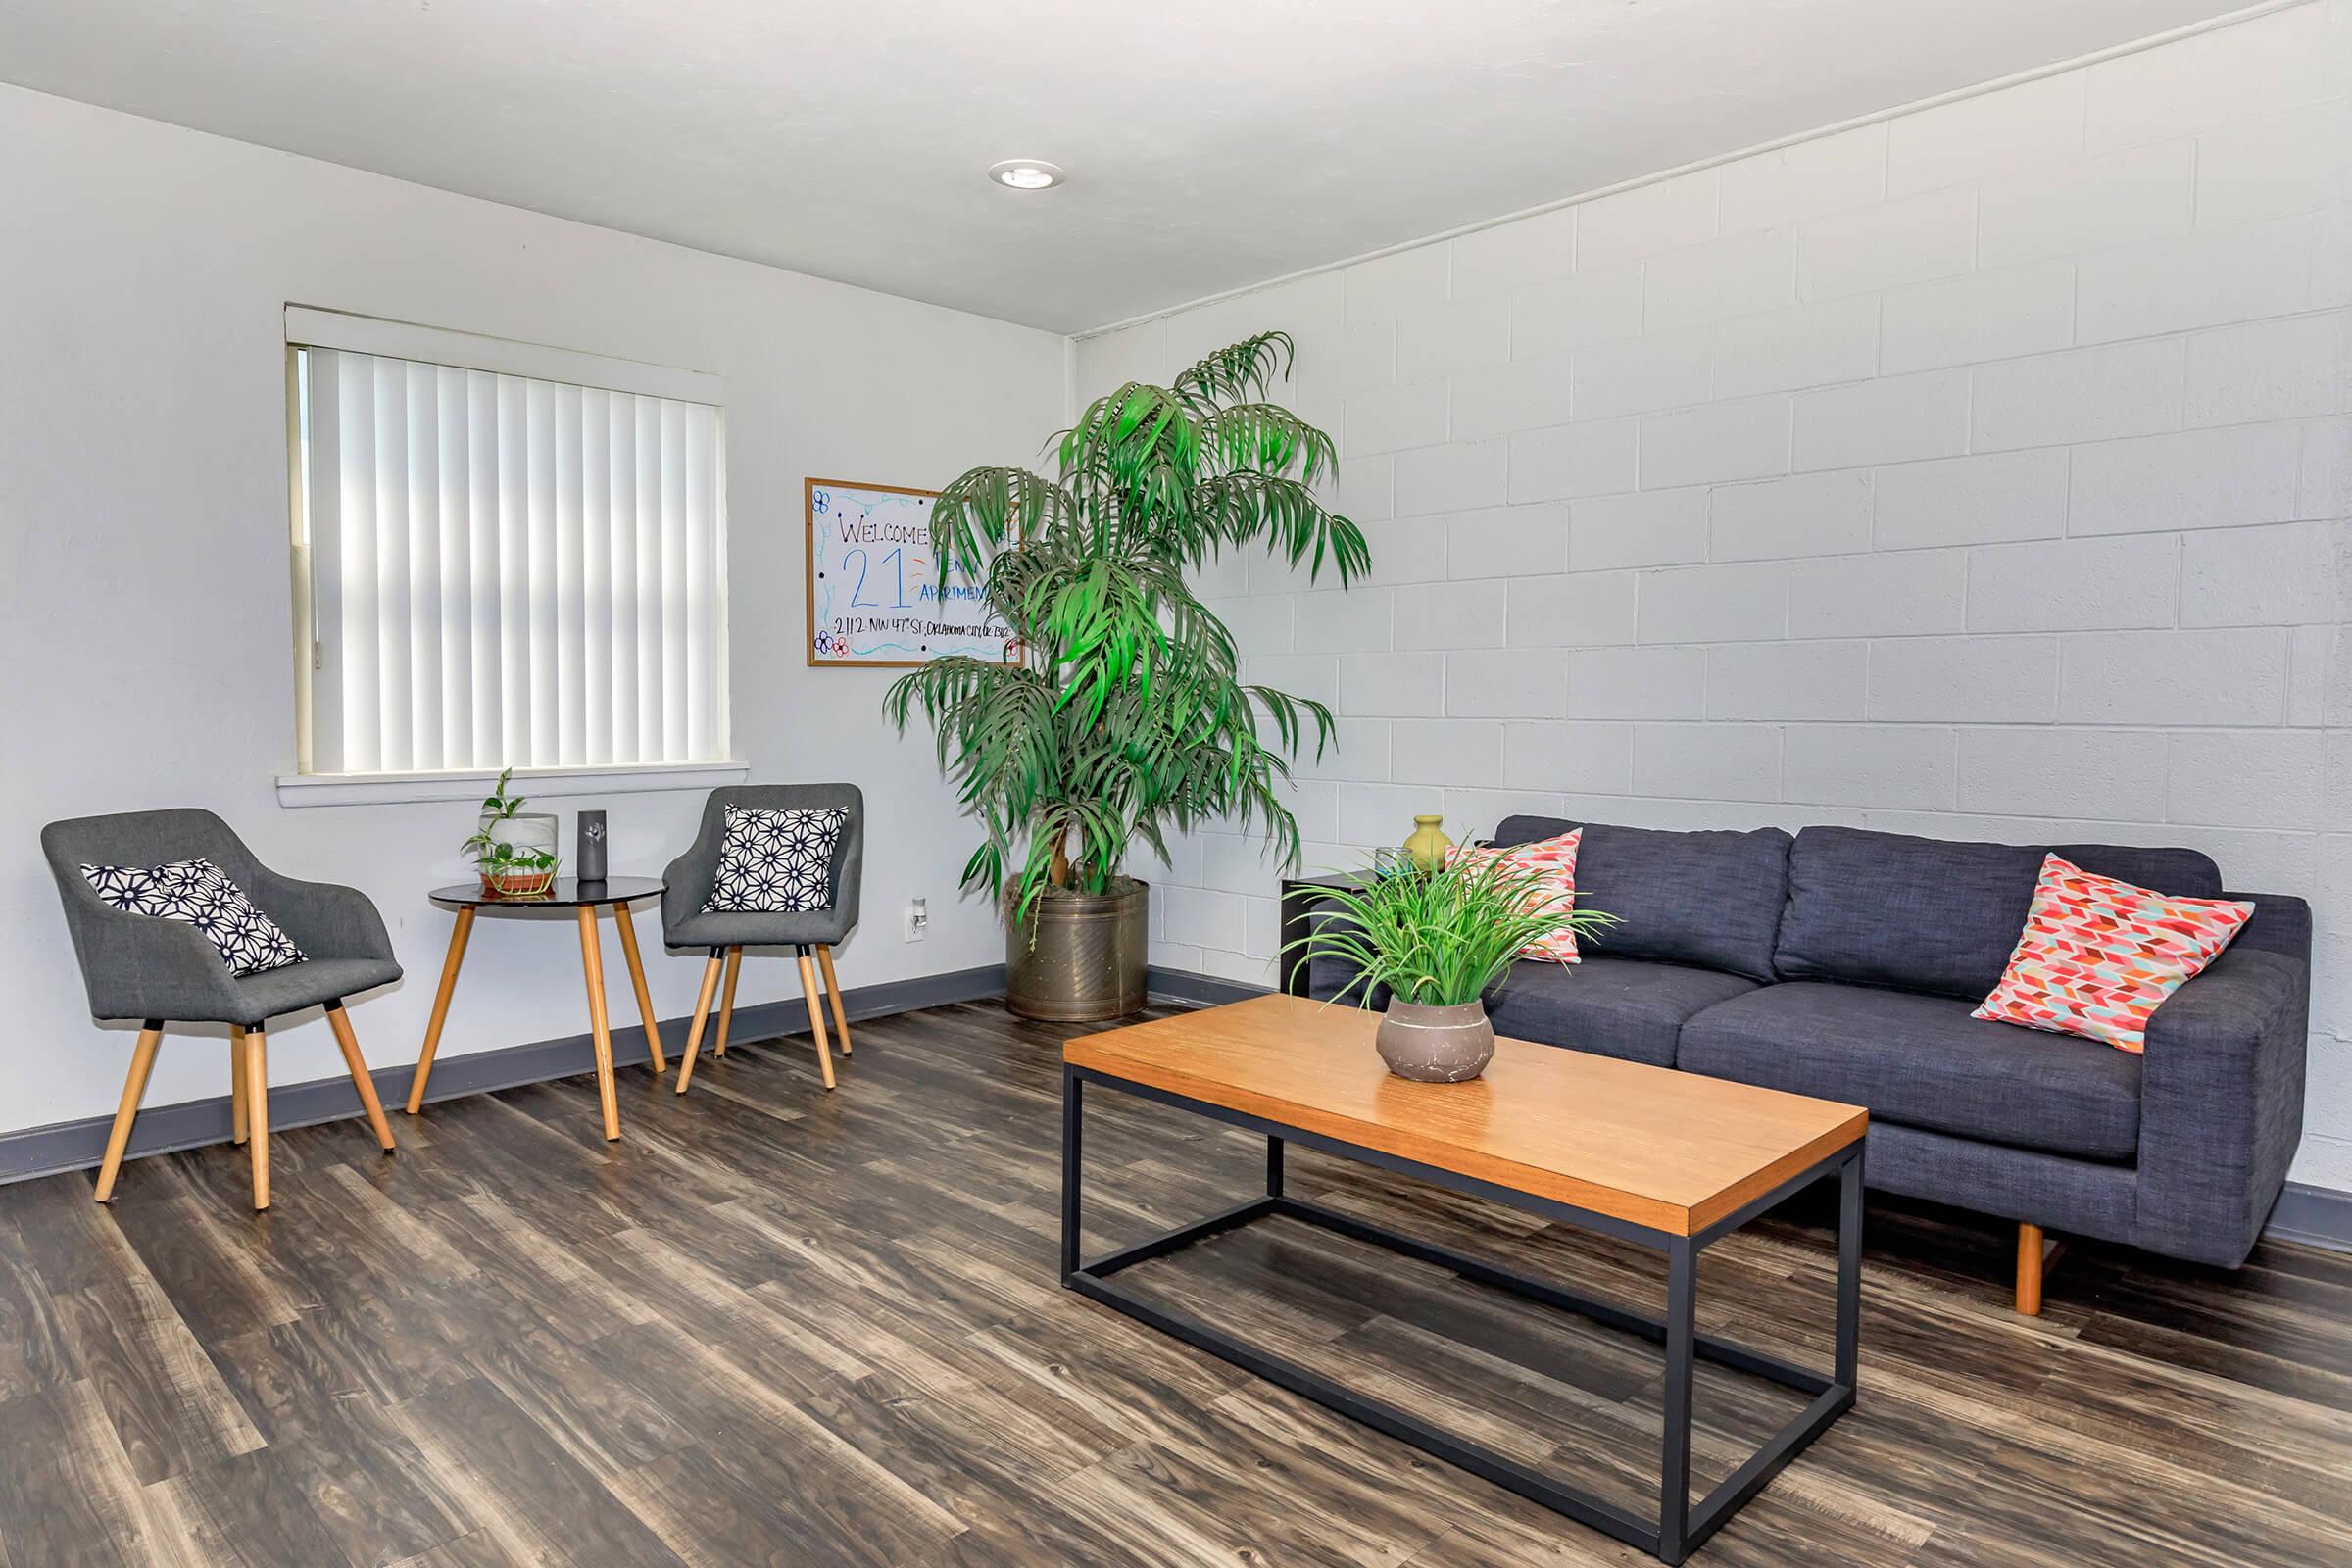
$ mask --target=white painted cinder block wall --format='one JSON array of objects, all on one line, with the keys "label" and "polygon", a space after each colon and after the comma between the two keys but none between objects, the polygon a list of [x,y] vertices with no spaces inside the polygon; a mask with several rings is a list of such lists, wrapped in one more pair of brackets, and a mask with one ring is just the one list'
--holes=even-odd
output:
[{"label": "white painted cinder block wall", "polygon": [[[974,463],[1027,461],[1065,405],[1065,338],[387,179],[13,88],[0,87],[0,702],[12,750],[0,786],[0,945],[12,1023],[0,1040],[0,1132],[113,1111],[133,1035],[92,1025],[36,831],[52,817],[173,805],[211,807],[288,873],[358,884],[383,908],[408,978],[350,1009],[371,1063],[414,1061],[453,918],[421,894],[462,877],[463,804],[281,808],[272,780],[294,767],[282,308],[291,301],[718,373],[726,394],[734,753],[760,782],[850,778],[864,787],[870,814],[861,930],[841,949],[840,977],[852,987],[1003,961],[1003,937],[989,908],[955,896],[969,837],[921,733],[900,742],[880,720],[887,670],[810,670],[804,665],[804,475],[936,486]],[[443,1056],[585,1031],[579,947],[568,928],[515,919],[479,921],[443,1044]],[[558,799],[567,842],[579,807],[611,811],[613,870],[656,873],[691,835],[703,800],[699,791]],[[226,1093],[226,1054],[217,1034],[169,1037],[147,1095],[151,1106]],[[316,1013],[271,1039],[271,1080],[283,1084],[341,1074],[340,1056]],[[660,954],[647,954],[659,1012],[690,1011],[702,961]],[[791,963],[747,962],[742,1002],[799,996]],[[606,921],[607,992],[614,1019],[633,1024],[636,1009]],[[935,918],[926,944],[904,944],[898,911],[924,895]]]},{"label": "white painted cinder block wall", "polygon": [[[1206,583],[1261,678],[1331,703],[1341,717],[1337,755],[1301,766],[1296,801],[1312,866],[1349,865],[1434,809],[1463,838],[1519,809],[1665,827],[1835,824],[1994,840],[2100,839],[2191,845],[2214,854],[2231,887],[2309,896],[2318,913],[2318,973],[2302,1181],[2352,1189],[2352,2],[2332,0],[1770,151],[1081,341],[1076,390],[1088,397],[1130,377],[1161,380],[1206,348],[1268,325],[1298,334],[1296,405],[1340,437],[1343,501],[1371,536],[1375,577],[1345,597],[1259,560],[1220,564]],[[1250,982],[1271,979],[1275,875],[1251,840],[1204,831],[1156,875],[1154,961]]]}]

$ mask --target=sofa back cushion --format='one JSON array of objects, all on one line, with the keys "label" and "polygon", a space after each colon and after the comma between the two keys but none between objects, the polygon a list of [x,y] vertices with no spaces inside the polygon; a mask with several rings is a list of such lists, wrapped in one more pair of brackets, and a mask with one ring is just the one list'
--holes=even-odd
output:
[{"label": "sofa back cushion", "polygon": [[1998,985],[2025,925],[2044,857],[2051,852],[2087,870],[2175,897],[2214,898],[2223,891],[2216,863],[2197,851],[2106,845],[2023,846],[1948,841],[1832,826],[1803,828],[1790,851],[1788,905],[1780,926],[1774,964],[1781,978],[1834,980],[1982,1000]]},{"label": "sofa back cushion", "polygon": [[1692,964],[1765,981],[1774,979],[1775,943],[1787,892],[1790,835],[1781,830],[1674,832],[1580,823],[1544,817],[1513,815],[1498,825],[1494,842],[1503,847],[1552,837],[1580,826],[1584,829],[1575,873],[1575,906],[1613,914],[1621,922],[1586,939],[1592,955]]}]

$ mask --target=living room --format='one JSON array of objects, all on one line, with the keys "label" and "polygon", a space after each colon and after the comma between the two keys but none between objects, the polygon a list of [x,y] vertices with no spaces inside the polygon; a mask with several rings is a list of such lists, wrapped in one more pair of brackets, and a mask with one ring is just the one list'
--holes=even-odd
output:
[{"label": "living room", "polygon": [[2352,1563],[2352,0],[1413,6],[1211,4],[1176,19],[1097,7],[419,6],[0,0],[0,514],[10,534],[13,875],[0,921],[18,976],[0,1172],[0,1563]]}]

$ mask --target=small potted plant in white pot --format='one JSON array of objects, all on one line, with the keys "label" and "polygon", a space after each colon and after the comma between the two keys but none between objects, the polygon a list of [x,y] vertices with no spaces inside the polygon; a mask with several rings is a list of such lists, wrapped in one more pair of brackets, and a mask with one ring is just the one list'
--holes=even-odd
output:
[{"label": "small potted plant in white pot", "polygon": [[508,794],[512,769],[503,770],[492,795],[483,800],[476,832],[460,847],[472,855],[484,893],[493,897],[517,899],[544,898],[551,892],[558,868],[557,843],[558,817],[551,813],[522,813],[525,798]]},{"label": "small potted plant in white pot", "polygon": [[1458,858],[1431,872],[1397,851],[1383,851],[1360,886],[1335,889],[1327,896],[1336,908],[1290,948],[1346,962],[1355,975],[1334,1001],[1357,991],[1358,1004],[1369,1009],[1384,991],[1388,999],[1375,1043],[1391,1072],[1419,1082],[1459,1082],[1477,1077],[1494,1053],[1494,1034],[1482,1000],[1531,945],[1564,930],[1586,937],[1615,922],[1599,910],[1577,910],[1544,871],[1495,856]]}]

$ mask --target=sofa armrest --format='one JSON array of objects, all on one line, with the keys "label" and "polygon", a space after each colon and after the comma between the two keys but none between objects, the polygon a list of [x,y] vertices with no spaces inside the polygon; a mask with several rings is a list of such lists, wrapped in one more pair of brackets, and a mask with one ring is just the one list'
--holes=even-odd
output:
[{"label": "sofa armrest", "polygon": [[2232,941],[2230,952],[2263,951],[2307,963],[2311,957],[2313,919],[2309,903],[2295,896],[2257,893],[2226,892],[2219,896],[2225,900],[2253,903],[2256,910]]},{"label": "sofa armrest", "polygon": [[2308,963],[2276,952],[2235,944],[2151,1015],[2142,1062],[2140,1150],[2135,1241],[2152,1250],[2230,1267],[2242,1263],[2282,1186],[2302,1131],[2310,975]]},{"label": "sofa armrest", "polygon": [[378,908],[365,893],[348,886],[288,878],[264,867],[258,870],[254,886],[246,890],[257,907],[278,923],[310,958],[361,958],[396,961],[392,942]]}]

